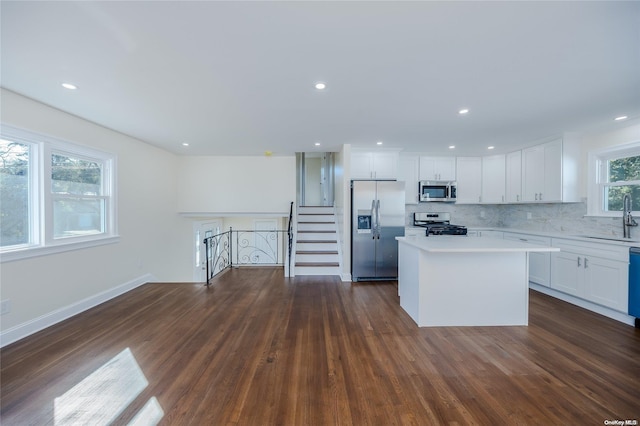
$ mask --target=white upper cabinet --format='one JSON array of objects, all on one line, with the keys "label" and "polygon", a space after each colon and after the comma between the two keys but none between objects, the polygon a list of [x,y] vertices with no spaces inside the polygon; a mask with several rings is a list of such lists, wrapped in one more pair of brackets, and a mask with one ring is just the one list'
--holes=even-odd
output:
[{"label": "white upper cabinet", "polygon": [[505,155],[494,155],[492,156],[487,156],[482,158],[482,197],[481,201],[484,203],[500,203],[505,202]]},{"label": "white upper cabinet", "polygon": [[522,201],[522,151],[516,151],[506,155],[505,193],[506,202],[513,203]]},{"label": "white upper cabinet", "polygon": [[565,136],[565,137],[547,143],[522,150],[522,201],[529,202],[570,202],[579,201],[578,190],[578,176],[579,146],[577,139]]},{"label": "white upper cabinet", "polygon": [[432,157],[420,156],[419,173],[420,180],[443,180],[452,181],[456,180],[456,157]]},{"label": "white upper cabinet", "polygon": [[351,154],[351,179],[397,179],[398,175],[398,160],[399,156],[398,152],[373,152],[357,151],[353,150]]},{"label": "white upper cabinet", "polygon": [[481,202],[482,188],[482,157],[456,157],[457,181],[457,195],[456,204],[476,204]]},{"label": "white upper cabinet", "polygon": [[419,176],[419,156],[399,156],[399,163],[398,176],[397,181],[405,181],[405,204],[418,204],[419,200],[419,190],[418,186]]}]

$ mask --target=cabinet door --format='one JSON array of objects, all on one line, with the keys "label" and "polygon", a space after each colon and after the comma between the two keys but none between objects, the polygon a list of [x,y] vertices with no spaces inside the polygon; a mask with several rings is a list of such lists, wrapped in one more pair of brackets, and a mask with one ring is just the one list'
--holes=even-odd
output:
[{"label": "cabinet door", "polygon": [[377,179],[396,179],[398,176],[398,160],[399,156],[397,152],[376,152],[372,154],[372,165],[373,177]]},{"label": "cabinet door", "polygon": [[436,164],[437,158],[435,157],[420,157],[419,162],[419,180],[437,180],[436,168]]},{"label": "cabinet door", "polygon": [[[551,254],[548,252],[543,253],[537,252],[530,252],[529,257],[529,281],[549,287],[550,286],[551,264]],[[548,247],[551,246],[551,242],[548,238],[505,232],[504,235],[504,239],[523,242],[529,244]]]},{"label": "cabinet door", "polygon": [[436,163],[436,172],[439,176],[439,180],[447,180],[456,181],[456,157],[440,157]]},{"label": "cabinet door", "polygon": [[583,265],[585,276],[585,298],[591,301],[626,313],[628,309],[628,263],[594,257],[585,257]]},{"label": "cabinet door", "polygon": [[522,151],[522,176],[523,198],[524,201],[539,201],[539,196],[544,190],[544,160],[545,158],[543,146],[536,146]]},{"label": "cabinet door", "polygon": [[506,155],[505,194],[506,202],[518,202],[522,201],[522,151],[516,151]]},{"label": "cabinet door", "polygon": [[420,157],[420,180],[456,180],[456,157]]},{"label": "cabinet door", "polygon": [[501,203],[505,201],[505,156],[503,155],[486,156],[482,158],[482,203]]},{"label": "cabinet door", "polygon": [[368,152],[351,152],[351,179],[372,179],[372,159],[373,161],[372,153]]},{"label": "cabinet door", "polygon": [[418,182],[419,178],[419,157],[407,157],[401,156],[399,160],[398,181],[405,181],[405,204],[418,204],[419,200],[418,198],[419,192]]},{"label": "cabinet door", "polygon": [[564,251],[552,253],[551,260],[551,283],[550,287],[555,289],[575,296],[582,297],[584,292],[582,288],[581,281],[583,281],[583,257],[579,254]]},{"label": "cabinet door", "polygon": [[550,253],[529,252],[529,281],[548,287],[550,286]]},{"label": "cabinet door", "polygon": [[482,159],[479,157],[457,157],[456,161],[457,175],[457,195],[456,204],[478,204],[481,200]]},{"label": "cabinet door", "polygon": [[544,144],[544,186],[539,197],[543,201],[562,201],[562,140],[558,139],[558,140]]}]

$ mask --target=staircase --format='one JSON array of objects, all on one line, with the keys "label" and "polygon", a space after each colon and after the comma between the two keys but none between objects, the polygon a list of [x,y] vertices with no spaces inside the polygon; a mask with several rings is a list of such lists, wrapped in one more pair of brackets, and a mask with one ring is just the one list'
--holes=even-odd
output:
[{"label": "staircase", "polygon": [[299,207],[297,215],[297,233],[295,257],[295,275],[340,275],[340,263],[338,248],[336,226],[333,207]]}]

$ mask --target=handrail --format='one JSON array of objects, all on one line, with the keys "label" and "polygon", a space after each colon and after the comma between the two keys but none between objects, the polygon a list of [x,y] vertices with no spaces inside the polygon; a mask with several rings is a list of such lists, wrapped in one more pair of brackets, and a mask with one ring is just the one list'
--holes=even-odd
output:
[{"label": "handrail", "polygon": [[286,232],[288,240],[287,254],[289,259],[286,266],[289,272],[287,276],[291,275],[291,261],[293,241],[293,202],[291,202],[288,225],[286,230],[278,229],[252,230],[235,230],[231,228],[227,231],[205,238],[203,242],[205,245],[206,283],[208,287],[212,278],[227,269],[236,266],[267,264],[284,264],[282,257],[284,249],[280,235]]},{"label": "handrail", "polygon": [[292,252],[293,234],[292,230],[293,214],[293,209],[294,203],[292,202],[291,201],[290,208],[289,218],[287,234],[288,232],[288,276],[291,276],[291,258]]}]

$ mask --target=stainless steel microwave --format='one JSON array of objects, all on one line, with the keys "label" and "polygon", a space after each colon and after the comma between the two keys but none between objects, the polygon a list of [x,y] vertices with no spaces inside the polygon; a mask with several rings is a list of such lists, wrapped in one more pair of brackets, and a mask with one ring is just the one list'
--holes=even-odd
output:
[{"label": "stainless steel microwave", "polygon": [[419,196],[420,202],[455,202],[457,194],[457,183],[454,181],[419,181]]}]

